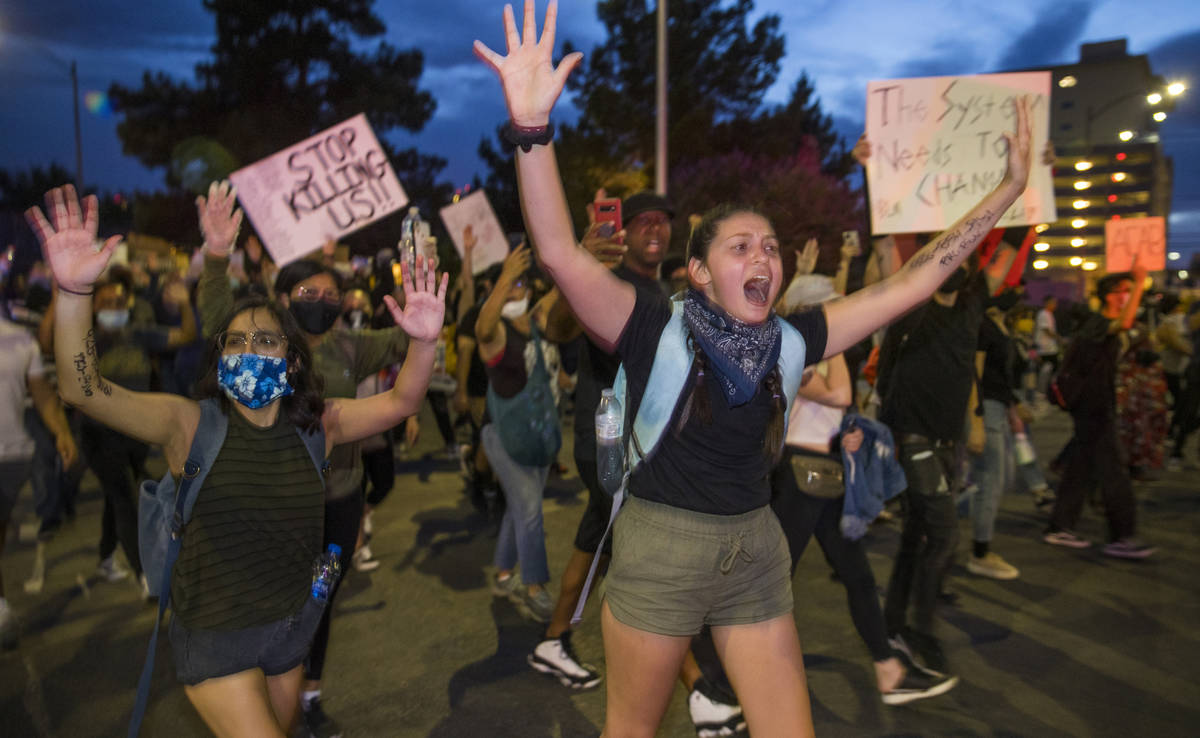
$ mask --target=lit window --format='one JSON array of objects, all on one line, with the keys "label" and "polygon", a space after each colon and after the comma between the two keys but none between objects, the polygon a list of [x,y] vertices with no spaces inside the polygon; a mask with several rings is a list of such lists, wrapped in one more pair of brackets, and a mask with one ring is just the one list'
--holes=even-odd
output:
[{"label": "lit window", "polygon": [[1049,228],[1049,224],[1042,223],[1034,227],[1037,233],[1041,233],[1045,231]]},{"label": "lit window", "polygon": [[1074,188],[1080,191],[1085,190],[1091,187],[1091,182],[1084,180],[1079,180],[1074,183]]},{"label": "lit window", "polygon": [[1075,169],[1078,171],[1086,171],[1092,168],[1093,164],[1092,162],[1085,160],[1081,160],[1075,164]]},{"label": "lit window", "polygon": [[1070,75],[1066,75],[1058,81],[1058,85],[1062,88],[1068,88],[1073,87],[1077,84],[1077,80],[1074,76]]},{"label": "lit window", "polygon": [[1180,279],[1187,279],[1189,274],[1187,270],[1179,270],[1178,275]]},{"label": "lit window", "polygon": [[1081,247],[1087,244],[1086,239],[1077,237],[1071,240],[1070,243],[1072,247]]},{"label": "lit window", "polygon": [[1093,262],[1084,262],[1082,265],[1082,269],[1086,271],[1095,271],[1098,267],[1097,263]]},{"label": "lit window", "polygon": [[1127,174],[1123,172],[1116,172],[1111,175],[1112,181],[1119,183],[1125,181],[1127,178]]},{"label": "lit window", "polygon": [[1135,133],[1130,130],[1123,130],[1118,134],[1118,138],[1123,142],[1128,142],[1134,137]]},{"label": "lit window", "polygon": [[1080,199],[1073,202],[1074,209],[1080,210],[1089,207],[1090,203],[1088,200],[1084,200]]},{"label": "lit window", "polygon": [[1163,111],[1157,111],[1152,116],[1154,121],[1161,123],[1167,118],[1167,114]]},{"label": "lit window", "polygon": [[1162,95],[1159,93],[1152,93],[1147,96],[1147,102],[1152,105],[1156,105],[1162,101]]},{"label": "lit window", "polygon": [[1182,258],[1181,252],[1173,252],[1175,251],[1169,253],[1168,258],[1173,261],[1178,260]]},{"label": "lit window", "polygon": [[1074,256],[1069,259],[1070,266],[1078,266],[1082,264],[1083,258],[1078,256]]},{"label": "lit window", "polygon": [[1082,218],[1077,218],[1071,221],[1072,227],[1078,229],[1085,227],[1087,224],[1087,220]]},{"label": "lit window", "polygon": [[[1177,96],[1186,91],[1187,87],[1183,82],[1175,82],[1168,85],[1167,90],[1168,94],[1172,96]],[[1061,87],[1061,80],[1060,85]]]},{"label": "lit window", "polygon": [[1035,251],[1040,252],[1044,252],[1050,249],[1050,245],[1045,242],[1039,242],[1035,243],[1033,247]]},{"label": "lit window", "polygon": [[1037,270],[1042,270],[1046,269],[1049,265],[1048,260],[1041,259],[1035,260],[1032,264],[1033,268]]}]

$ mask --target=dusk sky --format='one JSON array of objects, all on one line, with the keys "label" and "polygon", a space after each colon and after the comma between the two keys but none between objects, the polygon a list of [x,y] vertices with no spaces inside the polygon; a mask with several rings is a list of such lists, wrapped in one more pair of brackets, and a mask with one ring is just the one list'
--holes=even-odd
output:
[{"label": "dusk sky", "polygon": [[[1171,249],[1200,252],[1200,4],[1192,0],[1091,1],[1081,0],[1010,0],[1004,3],[931,0],[915,3],[878,0],[756,0],[756,12],[780,15],[787,52],[769,101],[782,102],[802,69],[813,78],[824,109],[835,117],[839,131],[852,140],[862,128],[866,82],[873,79],[977,73],[1077,61],[1079,43],[1127,37],[1130,54],[1148,54],[1153,71],[1169,80],[1183,79],[1191,88],[1161,129],[1162,143],[1176,166]],[[104,90],[114,81],[136,85],[144,70],[160,70],[192,82],[194,65],[207,56],[215,23],[198,0],[162,0],[136,3],[125,0],[14,0],[0,7],[0,169],[19,170],[55,162],[74,170],[69,60],[78,62],[81,93]],[[459,186],[485,170],[474,154],[478,143],[504,116],[503,100],[493,74],[471,54],[471,42],[478,37],[499,50],[503,45],[500,16],[503,4],[495,0],[379,1],[376,9],[387,25],[386,40],[399,48],[419,47],[427,61],[421,85],[437,99],[436,115],[419,134],[392,133],[391,141],[448,158],[443,177]],[[86,182],[103,190],[160,189],[163,175],[123,155],[115,130],[117,118],[94,115],[83,109],[84,174]],[[559,40],[568,39],[585,52],[604,37],[592,1],[560,0]]]}]

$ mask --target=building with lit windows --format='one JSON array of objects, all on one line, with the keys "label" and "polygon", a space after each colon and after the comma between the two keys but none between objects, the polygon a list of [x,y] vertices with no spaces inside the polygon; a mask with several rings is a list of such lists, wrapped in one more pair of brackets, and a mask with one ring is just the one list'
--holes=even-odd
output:
[{"label": "building with lit windows", "polygon": [[1105,222],[1112,218],[1166,217],[1170,214],[1173,178],[1171,159],[1164,155],[1159,139],[1159,125],[1173,109],[1174,100],[1186,90],[1182,83],[1172,83],[1153,73],[1146,55],[1129,56],[1125,39],[1082,45],[1078,63],[1038,68],[1052,73],[1050,133],[1055,148],[1054,185],[1058,221],[1042,225],[1031,261],[1029,277],[1079,285],[1079,297],[1092,276],[1105,273]]}]

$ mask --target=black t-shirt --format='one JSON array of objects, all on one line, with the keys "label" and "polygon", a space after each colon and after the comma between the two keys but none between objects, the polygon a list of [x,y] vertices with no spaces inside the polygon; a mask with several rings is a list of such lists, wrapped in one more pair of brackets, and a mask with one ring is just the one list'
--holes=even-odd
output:
[{"label": "black t-shirt", "polygon": [[1014,391],[1018,381],[1018,359],[1016,342],[1011,336],[1003,332],[993,319],[986,318],[982,320],[979,334],[978,351],[985,353],[984,369],[980,384],[981,398],[1000,402],[1007,406],[1014,405],[1019,401]]},{"label": "black t-shirt", "polygon": [[[595,463],[595,424],[594,417],[603,389],[612,387],[621,360],[617,355],[608,353],[594,344],[586,335],[579,355],[578,377],[575,393],[574,429],[575,435],[574,454],[577,461]],[[614,275],[634,285],[637,289],[655,293],[664,293],[663,283],[633,271],[622,264],[613,270]],[[652,345],[658,344],[656,336]]]},{"label": "black t-shirt", "polygon": [[496,394],[502,398],[510,398],[515,396],[524,388],[528,378],[525,356],[525,351],[529,338],[517,331],[509,321],[502,319],[505,325],[506,343],[502,353],[486,366],[487,378]]},{"label": "black t-shirt", "polygon": [[[467,381],[467,396],[472,397],[482,397],[486,396],[488,378],[485,366],[479,355],[478,346],[469,357],[459,356],[458,361],[470,360],[470,366]],[[475,305],[468,309],[459,323],[456,330],[456,336],[469,338],[476,341],[475,326],[480,310],[480,305]]]},{"label": "black t-shirt", "polygon": [[975,357],[987,288],[983,275],[977,275],[959,294],[953,306],[947,307],[931,300],[902,318],[888,329],[880,354],[880,393],[883,400],[881,419],[895,434],[906,433],[918,434],[934,440],[961,441],[964,433],[964,424],[971,387],[975,380]]},{"label": "black t-shirt", "polygon": [[[763,441],[770,415],[772,396],[761,383],[750,403],[730,408],[715,372],[707,371],[702,391],[708,391],[713,422],[707,425],[692,415],[680,429],[679,418],[696,381],[695,365],[656,450],[637,468],[630,481],[630,492],[639,498],[704,513],[729,515],[747,512],[769,504],[771,459],[764,451]],[[644,393],[662,331],[669,321],[671,310],[668,298],[661,293],[638,289],[636,305],[616,348],[626,367],[628,417],[634,417]],[[806,366],[820,361],[825,351],[827,332],[824,310],[818,308],[791,316],[787,319],[801,333],[806,345]]]}]

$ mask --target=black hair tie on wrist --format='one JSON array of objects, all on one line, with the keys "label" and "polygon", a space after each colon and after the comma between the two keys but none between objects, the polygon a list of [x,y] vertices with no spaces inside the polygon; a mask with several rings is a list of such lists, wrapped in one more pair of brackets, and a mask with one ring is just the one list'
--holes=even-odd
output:
[{"label": "black hair tie on wrist", "polygon": [[57,287],[60,291],[79,296],[92,296],[94,293],[94,289],[84,292],[77,291],[65,288],[60,285]]},{"label": "black hair tie on wrist", "polygon": [[509,151],[519,147],[528,154],[534,145],[547,145],[554,139],[554,123],[548,123],[544,126],[534,127],[519,127],[510,120],[504,124],[501,130],[502,139],[510,146]]}]

